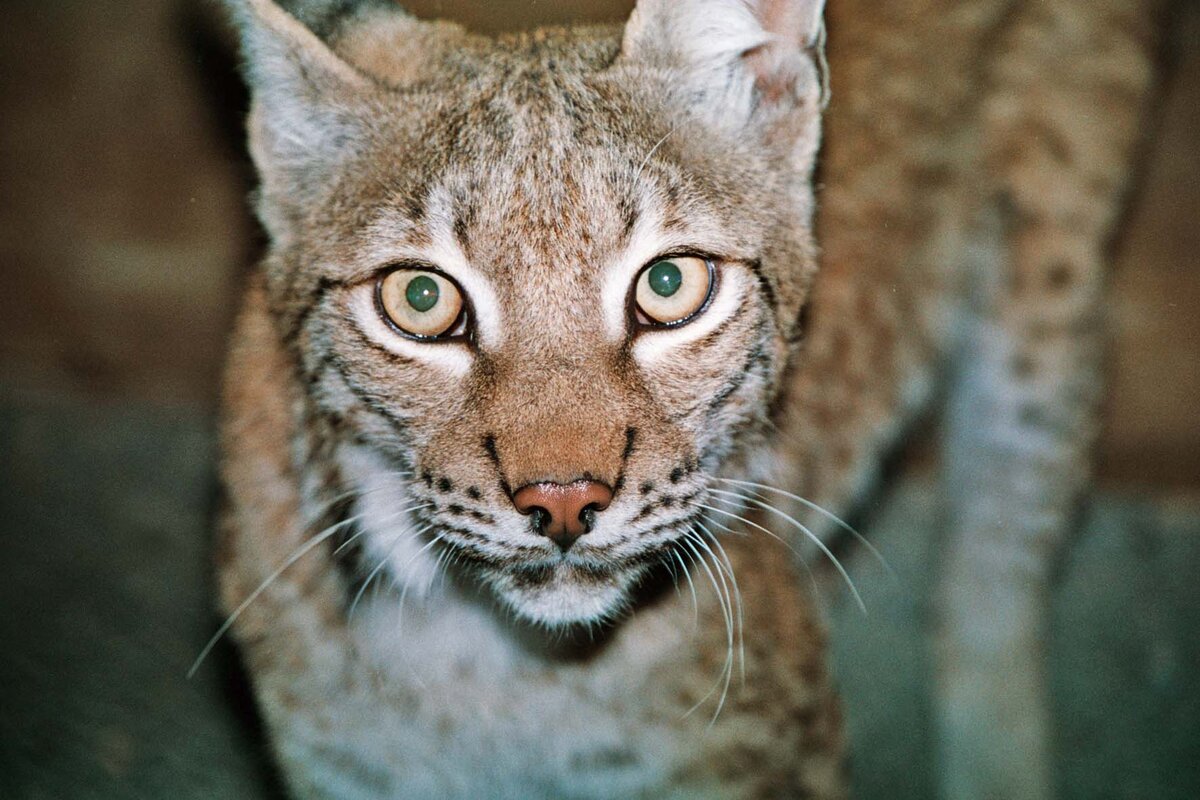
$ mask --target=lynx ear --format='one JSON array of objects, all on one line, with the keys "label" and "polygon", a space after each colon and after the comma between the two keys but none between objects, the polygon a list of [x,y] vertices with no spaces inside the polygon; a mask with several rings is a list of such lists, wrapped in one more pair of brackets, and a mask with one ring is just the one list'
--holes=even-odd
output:
[{"label": "lynx ear", "polygon": [[302,204],[308,194],[321,184],[323,176],[352,150],[363,129],[366,107],[375,87],[372,81],[340,58],[310,29],[271,0],[228,0],[241,33],[247,77],[253,99],[249,130],[251,152],[262,178],[262,216],[270,232],[277,233],[279,213],[287,213],[287,206]]},{"label": "lynx ear", "polygon": [[755,114],[778,115],[801,103],[823,104],[827,93],[823,55],[824,33],[822,14],[825,0],[639,0],[625,30],[622,51],[623,59],[676,70],[708,114],[725,125],[744,126]]}]

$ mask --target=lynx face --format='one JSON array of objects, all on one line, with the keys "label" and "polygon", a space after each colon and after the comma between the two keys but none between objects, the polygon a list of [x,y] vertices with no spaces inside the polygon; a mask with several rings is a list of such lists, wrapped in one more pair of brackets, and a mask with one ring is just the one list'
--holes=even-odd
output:
[{"label": "lynx face", "polygon": [[739,2],[643,3],[623,34],[543,32],[491,41],[409,18],[387,6],[339,20],[307,19],[311,30],[266,1],[250,3],[251,78],[256,90],[251,143],[264,180],[260,212],[273,241],[266,274],[273,307],[308,391],[309,447],[326,447],[338,464],[338,489],[357,492],[367,569],[377,567],[402,584],[427,580],[441,560],[453,561],[521,616],[550,625],[592,622],[614,614],[648,567],[690,554],[679,542],[699,521],[709,479],[762,433],[811,271],[809,175],[816,141],[820,76],[804,45],[817,40],[815,16],[795,21],[782,41]]}]

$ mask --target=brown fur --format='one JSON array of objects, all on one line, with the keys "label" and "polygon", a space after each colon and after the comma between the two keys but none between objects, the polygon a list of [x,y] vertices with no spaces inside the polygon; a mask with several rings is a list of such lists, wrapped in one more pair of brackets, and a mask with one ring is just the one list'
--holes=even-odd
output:
[{"label": "brown fur", "polygon": [[[828,10],[833,103],[825,122],[820,273],[815,266],[812,175],[825,90],[818,2],[764,0],[753,9],[720,0],[643,0],[626,29],[545,30],[485,40],[452,25],[417,22],[376,1],[347,16],[321,1],[292,4],[293,17],[264,0],[239,5],[255,98],[250,143],[264,180],[259,210],[273,246],[246,300],[229,367],[224,446],[229,505],[222,547],[222,589],[292,790],[304,797],[387,795],[841,797],[841,737],[818,625],[785,552],[756,525],[803,543],[776,513],[749,514],[761,499],[800,516],[776,494],[752,495],[718,477],[772,482],[843,513],[876,478],[881,458],[913,416],[948,386],[951,539],[941,663],[947,790],[953,797],[1046,797],[1051,785],[1038,660],[1044,562],[1080,488],[1097,384],[1093,315],[1102,250],[1136,136],[1155,4],[949,2],[837,3]],[[477,329],[469,343],[411,344],[389,334],[365,298],[375,274],[404,258],[446,269],[468,292]],[[624,312],[621,270],[676,249],[703,252],[720,265],[712,308],[679,332],[634,332]],[[523,484],[586,478],[614,486],[614,502],[568,562],[553,561],[508,499]],[[727,584],[715,550],[724,543],[746,618],[700,586],[694,635],[685,570]],[[745,634],[745,686],[736,678],[716,724],[706,727],[731,658],[730,631]],[[399,592],[367,600],[355,619],[356,587],[384,570]],[[243,611],[245,598],[323,530],[337,534],[274,578]],[[980,605],[1015,602],[1021,610],[997,625]],[[1113,99],[1099,123],[1080,126],[1091,102]],[[749,536],[715,536],[742,513]],[[1005,703],[1019,712],[979,725]],[[1064,47],[1077,70],[1057,69]],[[659,590],[672,573],[681,593]]]}]

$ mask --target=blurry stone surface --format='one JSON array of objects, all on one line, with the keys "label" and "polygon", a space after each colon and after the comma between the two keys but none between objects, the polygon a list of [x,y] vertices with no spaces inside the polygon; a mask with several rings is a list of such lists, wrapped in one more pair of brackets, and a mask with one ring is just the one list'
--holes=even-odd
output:
[{"label": "blurry stone surface", "polygon": [[[1139,494],[1108,492],[1093,497],[1081,517],[1080,529],[1063,556],[1051,601],[1047,661],[1053,710],[1058,792],[1062,800],[1190,800],[1200,796],[1200,657],[1200,590],[1194,577],[1200,573],[1200,496],[1151,502]],[[842,689],[852,750],[852,772],[855,797],[885,800],[923,800],[937,795],[930,702],[932,659],[927,636],[933,625],[931,591],[938,567],[938,511],[935,488],[927,480],[909,478],[881,498],[863,529],[896,574],[890,576],[861,548],[850,555],[846,565],[868,609],[864,616],[827,565],[816,568],[829,613],[835,670]]]},{"label": "blurry stone surface", "polygon": [[214,493],[212,421],[196,412],[128,402],[90,406],[31,398],[0,403],[0,635],[0,797],[16,800],[110,798],[268,798],[272,782],[261,739],[256,734],[252,704],[228,646],[218,649],[193,679],[186,678],[188,667],[216,626],[208,554]]}]

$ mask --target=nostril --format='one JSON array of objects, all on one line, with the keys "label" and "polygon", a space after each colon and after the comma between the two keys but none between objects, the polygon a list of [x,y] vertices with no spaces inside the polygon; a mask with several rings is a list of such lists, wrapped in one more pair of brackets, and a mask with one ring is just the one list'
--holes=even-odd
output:
[{"label": "nostril", "polygon": [[533,529],[553,540],[565,551],[581,536],[591,531],[595,524],[596,514],[606,509],[612,498],[612,491],[604,484],[590,480],[579,480],[566,484],[548,482],[526,485],[513,494],[513,502],[518,511],[533,516]]},{"label": "nostril", "polygon": [[582,510],[591,509],[597,511],[602,511],[607,508],[612,499],[612,490],[604,484],[594,481],[577,481],[569,486],[574,492],[575,500]]},{"label": "nostril", "polygon": [[522,514],[551,516],[550,506],[553,499],[553,490],[549,488],[555,484],[532,484],[523,487],[513,494],[512,500],[517,510]]},{"label": "nostril", "polygon": [[531,518],[531,523],[534,531],[540,535],[545,535],[546,530],[551,520],[551,515],[548,510],[540,506],[531,506],[528,511],[522,511],[522,513],[527,513]]},{"label": "nostril", "polygon": [[579,520],[583,527],[583,533],[590,533],[595,524],[595,518],[598,511],[603,510],[598,504],[593,503],[584,507],[579,514]]}]

